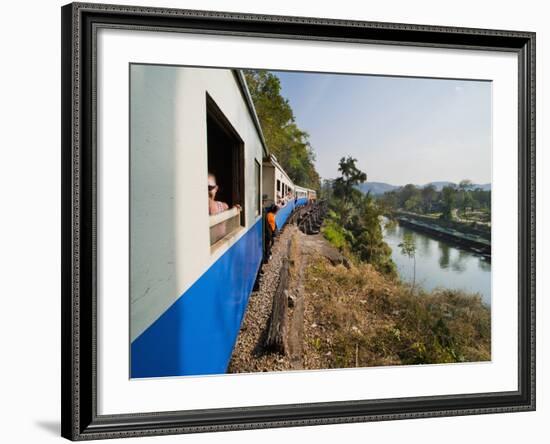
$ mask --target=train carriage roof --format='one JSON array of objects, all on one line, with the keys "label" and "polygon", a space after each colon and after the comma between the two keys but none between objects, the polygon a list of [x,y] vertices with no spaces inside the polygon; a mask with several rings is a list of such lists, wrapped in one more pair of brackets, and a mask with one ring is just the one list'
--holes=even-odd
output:
[{"label": "train carriage roof", "polygon": [[296,186],[292,180],[288,175],[282,166],[278,163],[277,159],[273,154],[269,154],[269,156],[263,161],[264,165],[269,164],[280,171],[285,176],[288,181],[293,187]]},{"label": "train carriage roof", "polygon": [[236,78],[250,113],[259,137],[261,141],[264,152],[264,157],[269,157],[270,155],[263,133],[259,119],[257,115],[255,107],[242,70],[238,69],[234,69],[233,72]]}]

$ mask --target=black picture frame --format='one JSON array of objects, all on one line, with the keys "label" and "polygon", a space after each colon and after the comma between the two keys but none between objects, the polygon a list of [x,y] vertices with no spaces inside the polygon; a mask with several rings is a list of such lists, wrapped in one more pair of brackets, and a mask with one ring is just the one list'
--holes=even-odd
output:
[{"label": "black picture frame", "polygon": [[[76,440],[308,425],[525,411],[535,410],[535,32],[525,32],[295,17],[289,17],[97,4],[73,3],[62,7],[62,66],[62,127],[62,332],[62,436]],[[518,240],[519,248],[518,391],[508,392],[353,401],[163,412],[101,416],[97,414],[96,347],[96,214],[95,61],[95,32],[101,27],[206,33],[331,41],[515,52],[519,62],[519,134],[518,145],[519,167],[519,225]]]}]

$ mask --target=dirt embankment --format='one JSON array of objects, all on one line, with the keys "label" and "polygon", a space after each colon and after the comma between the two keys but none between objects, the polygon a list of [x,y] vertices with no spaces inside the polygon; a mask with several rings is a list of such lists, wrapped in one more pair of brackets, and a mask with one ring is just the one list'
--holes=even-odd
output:
[{"label": "dirt embankment", "polygon": [[[288,225],[276,241],[272,251],[272,259],[263,267],[258,290],[251,294],[236,345],[234,349],[228,371],[232,373],[251,372],[313,368],[309,358],[312,353],[307,353],[308,341],[305,340],[305,330],[312,320],[306,319],[305,314],[311,312],[307,308],[308,302],[307,285],[306,281],[310,258],[327,257],[330,263],[337,264],[346,262],[345,258],[333,247],[324,240],[321,235],[306,235],[292,225]],[[264,346],[271,313],[273,298],[276,290],[282,263],[286,256],[290,261],[290,274],[289,285],[285,295],[288,300],[288,308],[286,318],[286,347],[284,353],[270,353]]]},{"label": "dirt embankment", "polygon": [[305,348],[318,360],[316,368],[338,368],[409,364],[424,364],[486,361],[491,359],[490,310],[482,304],[481,297],[448,290],[428,292],[417,291],[413,294],[409,286],[389,279],[378,272],[369,264],[360,264],[348,269],[341,266],[335,267],[322,258],[310,263],[308,270],[306,291],[307,297],[306,319],[311,319],[311,323],[306,323]]}]

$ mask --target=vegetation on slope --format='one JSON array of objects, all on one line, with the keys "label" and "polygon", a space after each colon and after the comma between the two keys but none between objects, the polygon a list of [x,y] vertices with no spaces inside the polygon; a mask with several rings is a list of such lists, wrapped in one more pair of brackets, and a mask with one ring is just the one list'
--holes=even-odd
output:
[{"label": "vegetation on slope", "polygon": [[[384,210],[384,201],[358,191],[358,185],[366,181],[366,174],[357,169],[354,158],[342,158],[339,165],[340,177],[323,185],[323,198],[328,200],[330,211],[321,230],[325,238],[351,260],[352,267],[334,266],[321,256],[311,259],[307,272],[307,284],[308,318],[315,327],[306,329],[307,349],[312,356],[308,360],[320,368],[335,368],[406,364],[424,364],[462,362],[476,362],[490,360],[491,326],[490,309],[482,303],[481,296],[468,294],[459,291],[443,289],[427,292],[417,286],[404,283],[398,279],[391,256],[391,249],[384,241],[380,220]],[[441,198],[444,205],[452,201],[454,206],[457,192],[444,189]],[[401,248],[413,257],[415,251],[404,241]],[[398,191],[393,197],[403,197]],[[444,212],[453,209],[447,205]]]},{"label": "vegetation on slope", "polygon": [[391,259],[391,250],[384,240],[380,220],[382,209],[374,198],[359,191],[357,185],[366,181],[367,175],[356,167],[356,159],[349,157],[340,159],[339,168],[341,176],[331,182],[325,183],[322,194],[322,198],[327,200],[330,209],[324,223],[322,231],[326,239],[333,245],[350,256],[357,261],[364,261],[373,265],[377,270],[390,275],[395,275],[395,265]]},{"label": "vegetation on slope", "polygon": [[324,258],[319,256],[310,262],[306,276],[307,308],[312,327],[306,329],[306,353],[313,354],[307,361],[316,362],[317,368],[337,368],[408,364],[423,364],[488,361],[491,355],[490,324],[490,310],[482,302],[480,296],[465,294],[459,291],[444,290],[411,292],[411,288],[380,273],[370,264],[362,263],[348,269],[341,265],[333,266]]}]

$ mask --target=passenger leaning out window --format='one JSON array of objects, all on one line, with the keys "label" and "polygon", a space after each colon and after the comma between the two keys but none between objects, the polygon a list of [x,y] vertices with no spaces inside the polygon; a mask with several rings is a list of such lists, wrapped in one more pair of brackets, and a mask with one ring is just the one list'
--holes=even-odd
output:
[{"label": "passenger leaning out window", "polygon": [[[216,195],[219,189],[217,184],[215,175],[210,173],[208,175],[208,195],[209,215],[212,216],[226,211],[229,209],[229,205],[224,202],[216,200]],[[211,245],[225,237],[236,228],[235,221],[229,222],[227,219],[215,225],[210,227]],[[240,212],[242,208],[237,203],[234,207]]]},{"label": "passenger leaning out window", "polygon": [[[214,215],[220,213],[229,209],[229,205],[226,203],[215,199],[217,192],[219,188],[217,184],[215,175],[209,172],[208,177],[208,186],[209,208],[209,215]],[[240,212],[241,208],[240,205],[236,204],[235,206]]]}]

